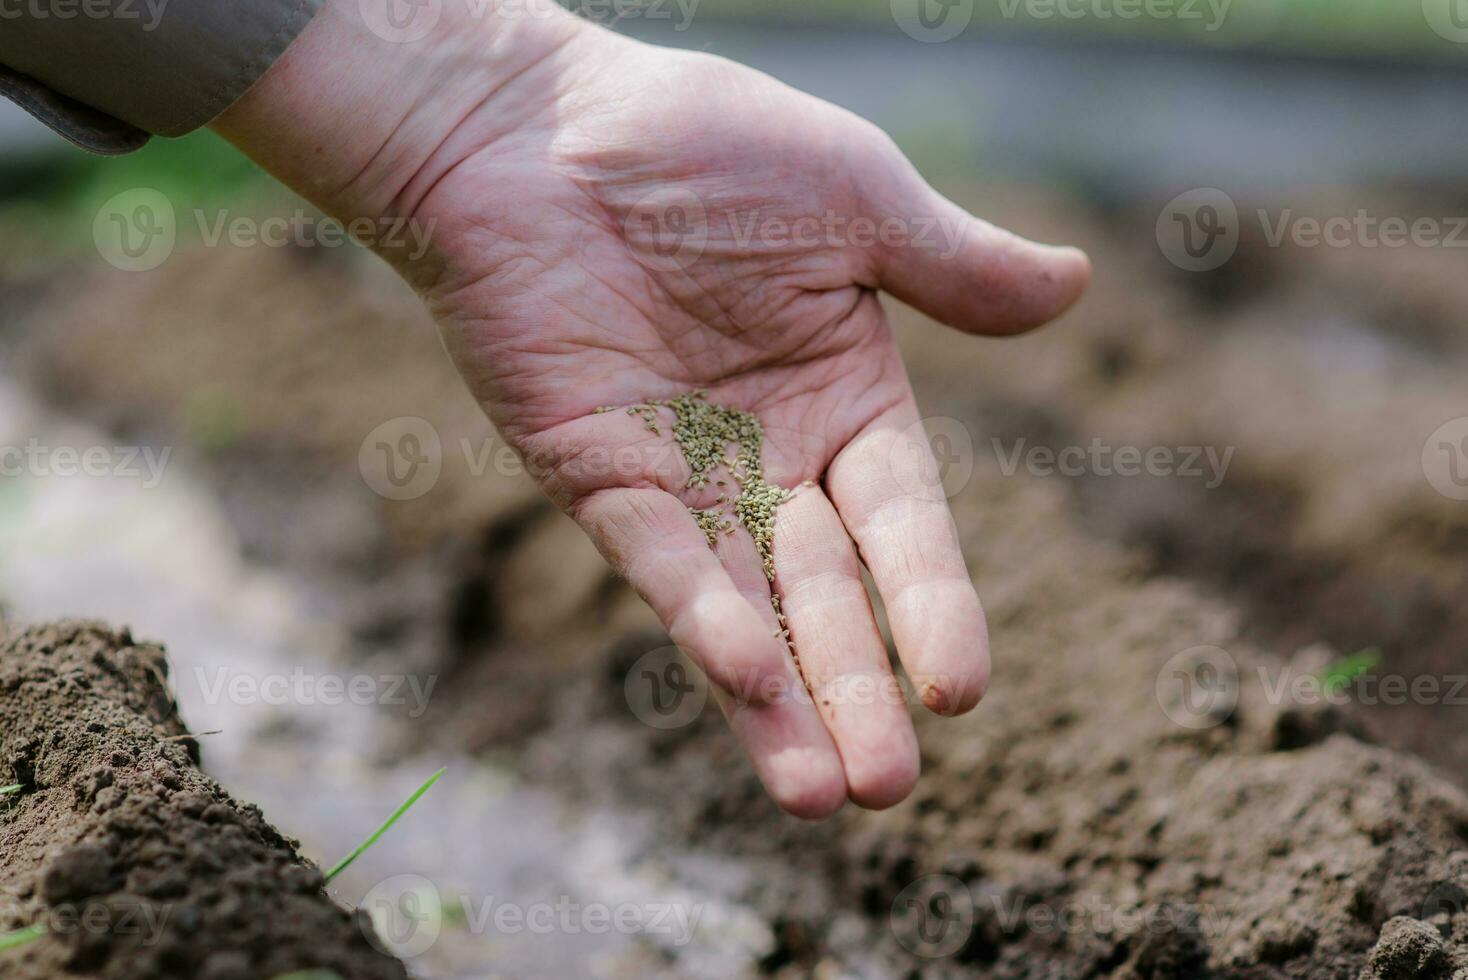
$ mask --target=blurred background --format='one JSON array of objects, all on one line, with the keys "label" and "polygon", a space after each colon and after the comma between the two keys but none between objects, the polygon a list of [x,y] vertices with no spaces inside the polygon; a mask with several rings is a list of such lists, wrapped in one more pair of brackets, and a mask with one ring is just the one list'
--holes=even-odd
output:
[{"label": "blurred background", "polygon": [[[348,850],[440,764],[451,772],[384,842],[332,886],[343,903],[373,909],[419,977],[678,976],[1106,975],[1107,940],[972,924],[953,951],[917,951],[891,918],[907,887],[935,873],[1029,900],[1064,887],[1143,903],[1145,878],[1105,878],[1098,855],[1131,840],[1104,808],[1167,797],[1127,770],[1183,775],[1222,751],[1294,751],[1340,730],[1409,753],[1461,784],[1468,690],[1456,690],[1468,629],[1468,316],[1468,121],[1468,2],[1449,0],[588,0],[581,13],[638,39],[723,54],[860,113],[886,128],[939,187],[983,217],[1030,237],[1085,246],[1097,262],[1095,289],[1060,325],[1021,341],[965,341],[892,304],[929,429],[944,438],[945,480],[993,624],[999,678],[991,704],[961,722],[922,725],[927,776],[917,798],[885,815],[849,814],[815,829],[782,818],[763,797],[696,680],[665,705],[639,679],[668,676],[677,651],[576,530],[543,502],[460,386],[414,298],[361,247],[293,239],[278,247],[213,236],[221,222],[320,217],[208,132],[105,160],[71,149],[8,103],[0,103],[0,445],[27,451],[0,474],[0,609],[13,618],[104,618],[169,647],[179,701],[212,773],[326,863]],[[1173,658],[1201,646],[1225,651],[1225,671],[1436,681],[1438,693],[1393,699],[1360,684],[1328,706],[1270,697],[1243,723],[1177,718],[1152,681]],[[484,914],[501,904],[629,908],[633,929],[486,929]],[[432,476],[407,488],[386,478],[373,447],[415,437]],[[1059,472],[1031,452],[1096,446],[1082,472]],[[145,249],[117,237],[117,216],[169,230]],[[1171,462],[1130,476],[1113,464],[1126,447]],[[76,474],[65,450],[96,451],[97,472]],[[1150,842],[1152,869],[1185,854]],[[400,929],[404,894],[427,918]]]}]

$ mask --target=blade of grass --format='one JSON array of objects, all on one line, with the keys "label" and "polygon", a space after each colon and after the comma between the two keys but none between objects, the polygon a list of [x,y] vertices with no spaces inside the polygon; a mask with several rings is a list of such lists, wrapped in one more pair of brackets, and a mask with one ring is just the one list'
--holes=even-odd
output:
[{"label": "blade of grass", "polygon": [[1378,648],[1368,648],[1327,667],[1319,673],[1318,678],[1326,690],[1333,693],[1379,665],[1384,657]]},{"label": "blade of grass", "polygon": [[47,932],[43,925],[37,924],[10,934],[0,935],[0,952],[7,951],[18,948],[38,939]]},{"label": "blade of grass", "polygon": [[363,853],[376,843],[427,791],[446,771],[446,768],[441,768],[420,786],[377,830],[325,874],[325,881],[329,882],[343,871]]},{"label": "blade of grass", "polygon": [[10,786],[0,787],[0,796],[12,795],[21,792],[24,788],[24,784],[16,784]]}]

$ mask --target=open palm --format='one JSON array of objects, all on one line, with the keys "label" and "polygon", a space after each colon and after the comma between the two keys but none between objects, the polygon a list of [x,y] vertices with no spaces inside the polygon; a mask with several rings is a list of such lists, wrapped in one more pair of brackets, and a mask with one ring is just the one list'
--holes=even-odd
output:
[{"label": "open palm", "polygon": [[[413,214],[436,223],[441,256],[424,291],[451,352],[478,398],[556,502],[575,518],[658,613],[672,637],[708,673],[722,708],[774,799],[797,816],[826,816],[847,800],[879,808],[904,799],[918,776],[917,742],[859,573],[865,563],[883,597],[901,661],[929,709],[955,715],[976,705],[989,679],[986,629],[900,358],[876,293],[882,288],[965,332],[1009,333],[1043,323],[1075,301],[1089,274],[1084,255],[1031,244],[976,220],[931,190],[884,135],[858,118],[727,61],[623,42],[573,89],[513,128],[467,123],[456,162],[414,202]],[[671,441],[667,409],[655,433],[639,415],[596,410],[667,399],[703,388],[709,401],[754,413],[764,425],[764,478],[797,492],[776,511],[771,582],[748,533],[720,534],[713,549],[689,510],[738,493],[727,473],[691,490],[688,465]],[[799,664],[791,658],[769,598],[780,594]]]}]

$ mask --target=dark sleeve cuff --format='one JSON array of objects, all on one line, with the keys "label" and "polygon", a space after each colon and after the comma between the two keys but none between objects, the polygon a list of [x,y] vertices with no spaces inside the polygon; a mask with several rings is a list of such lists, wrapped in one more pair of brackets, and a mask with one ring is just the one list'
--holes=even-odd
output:
[{"label": "dark sleeve cuff", "polygon": [[324,0],[96,0],[80,3],[40,1],[0,6],[0,92],[75,144],[99,153],[123,153],[142,147],[149,135],[180,136],[207,124],[237,100],[285,50],[315,14]]}]

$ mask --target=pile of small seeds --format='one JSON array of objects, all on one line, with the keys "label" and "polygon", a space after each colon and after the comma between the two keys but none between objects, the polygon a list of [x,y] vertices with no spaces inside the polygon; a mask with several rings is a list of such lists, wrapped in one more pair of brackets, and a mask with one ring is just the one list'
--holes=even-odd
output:
[{"label": "pile of small seeds", "polygon": [[[737,524],[751,534],[767,580],[774,582],[773,541],[776,508],[790,499],[794,492],[765,481],[762,466],[763,427],[753,413],[708,403],[705,390],[696,390],[671,399],[640,404],[626,409],[627,414],[641,418],[649,432],[661,436],[658,409],[670,409],[676,417],[671,432],[690,467],[689,489],[705,489],[719,466],[724,466],[740,492],[731,499],[728,493],[720,493],[713,508],[688,508],[713,549],[721,534],[733,534]],[[780,627],[777,636],[784,639],[799,670],[799,658],[794,647],[778,593],[772,593],[771,604]],[[717,488],[727,487],[726,480],[715,480]],[[615,411],[605,407],[598,412]]]},{"label": "pile of small seeds", "polygon": [[709,509],[689,508],[696,522],[707,538],[710,548],[716,548],[719,534],[733,534],[733,526],[721,506]]},{"label": "pile of small seeds", "polygon": [[[753,539],[767,579],[774,581],[772,550],[775,509],[790,498],[791,491],[764,481],[761,456],[764,431],[757,417],[751,413],[707,402],[705,390],[697,390],[670,399],[628,407],[627,413],[642,418],[649,432],[661,435],[657,412],[660,407],[674,412],[672,435],[692,470],[687,485],[690,489],[706,488],[716,467],[725,466],[740,491],[731,501],[727,493],[719,495],[714,508],[689,510],[713,547],[720,533],[733,533],[735,523],[745,528]],[[732,506],[733,522],[729,520],[725,507]],[[729,455],[731,446],[735,448],[732,460]]]}]

